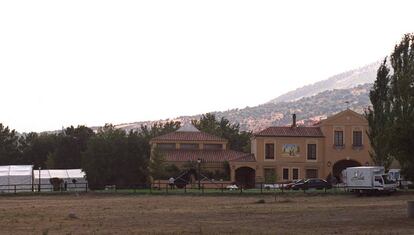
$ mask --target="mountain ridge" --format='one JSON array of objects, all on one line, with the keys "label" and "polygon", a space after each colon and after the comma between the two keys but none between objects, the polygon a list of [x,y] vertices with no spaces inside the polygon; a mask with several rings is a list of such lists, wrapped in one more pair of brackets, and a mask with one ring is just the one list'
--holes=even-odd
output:
[{"label": "mountain ridge", "polygon": [[[291,116],[294,112],[297,116],[297,122],[299,125],[310,126],[325,118],[348,108],[362,114],[366,108],[370,105],[368,94],[372,86],[371,82],[348,89],[341,89],[327,90],[310,97],[305,97],[295,101],[274,103],[267,103],[252,107],[248,107],[241,109],[233,109],[225,111],[210,112],[220,118],[224,117],[232,123],[238,123],[241,130],[256,132],[270,126],[285,126],[291,124]],[[168,119],[119,124],[116,127],[127,131],[139,129],[141,125],[145,125],[150,126],[155,123],[159,122],[164,123],[170,121],[178,121],[182,123],[187,123],[194,119],[199,119],[201,114],[197,115],[183,116]],[[97,129],[98,127],[92,128]]]},{"label": "mountain ridge", "polygon": [[[266,103],[251,107],[231,109],[226,111],[215,111],[210,113],[214,114],[219,118],[226,118],[232,123],[238,123],[241,130],[256,132],[270,126],[284,126],[291,124],[291,116],[294,112],[297,116],[297,123],[300,125],[312,125],[320,120],[346,109],[349,108],[359,113],[363,113],[366,108],[370,105],[369,93],[376,78],[377,69],[380,66],[381,60],[356,69],[351,70],[332,76],[327,79],[287,92]],[[155,123],[159,122],[164,123],[170,121],[178,121],[184,123],[190,122],[191,120],[200,118],[202,114],[194,115],[180,116],[175,118],[119,124],[114,126],[127,131],[139,129],[141,125],[145,125],[150,126]],[[93,127],[91,128],[96,130],[100,127]]]},{"label": "mountain ridge", "polygon": [[321,81],[301,87],[283,94],[269,101],[268,103],[276,103],[286,101],[292,101],[297,100],[304,97],[308,97],[319,93],[326,90],[341,89],[346,89],[350,88],[367,83],[372,83],[375,81],[376,75],[377,70],[381,63],[381,61],[376,61],[376,62],[363,66],[359,68],[347,71],[330,77]]}]

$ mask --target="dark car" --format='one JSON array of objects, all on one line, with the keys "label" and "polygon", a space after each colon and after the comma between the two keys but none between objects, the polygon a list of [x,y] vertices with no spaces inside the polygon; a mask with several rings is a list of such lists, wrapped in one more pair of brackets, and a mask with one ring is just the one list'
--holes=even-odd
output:
[{"label": "dark car", "polygon": [[288,189],[286,190],[292,189],[292,187],[296,184],[305,182],[304,181],[304,179],[298,179],[300,180],[295,180],[292,182],[285,184],[283,184],[283,189]]},{"label": "dark car", "polygon": [[309,179],[306,179],[305,181],[297,183],[291,187],[293,190],[297,190],[302,189],[300,190],[313,189],[328,189],[332,188],[332,185],[325,180],[321,179],[313,178]]}]

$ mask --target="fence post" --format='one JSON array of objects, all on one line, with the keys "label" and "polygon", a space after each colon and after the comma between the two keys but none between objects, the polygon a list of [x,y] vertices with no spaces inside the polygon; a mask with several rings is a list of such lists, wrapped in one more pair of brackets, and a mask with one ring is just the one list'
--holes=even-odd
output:
[{"label": "fence post", "polygon": [[152,193],[152,183],[151,181],[149,185],[150,193],[151,195]]},{"label": "fence post", "polygon": [[262,195],[263,193],[263,183],[260,183],[260,191]]},{"label": "fence post", "polygon": [[85,183],[85,192],[88,192],[88,183]]},{"label": "fence post", "polygon": [[184,186],[184,192],[187,193],[186,187],[186,183]]},{"label": "fence post", "polygon": [[132,186],[134,187],[134,193],[136,193],[137,185]]},{"label": "fence post", "polygon": [[221,191],[223,194],[224,190],[224,185],[225,184],[221,183]]},{"label": "fence post", "polygon": [[165,183],[166,187],[166,192],[168,195],[168,186],[170,185],[166,184]]},{"label": "fence post", "polygon": [[202,192],[203,195],[204,193],[204,182],[201,186]]},{"label": "fence post", "polygon": [[281,190],[283,194],[284,191],[284,183],[280,184],[282,185]]},{"label": "fence post", "polygon": [[14,185],[14,194],[17,194],[16,185]]},{"label": "fence post", "polygon": [[241,184],[240,189],[240,195],[243,191],[243,186]]}]

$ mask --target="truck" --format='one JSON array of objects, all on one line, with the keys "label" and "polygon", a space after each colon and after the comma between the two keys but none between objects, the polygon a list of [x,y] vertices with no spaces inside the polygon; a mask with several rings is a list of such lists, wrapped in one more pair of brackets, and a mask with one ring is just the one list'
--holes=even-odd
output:
[{"label": "truck", "polygon": [[405,188],[409,188],[412,187],[413,183],[412,182],[405,179],[404,178],[400,173],[401,169],[389,169],[388,174],[388,179],[393,180],[397,182],[397,186],[401,188],[401,189]]},{"label": "truck", "polygon": [[390,194],[396,191],[397,185],[396,181],[391,181],[385,171],[384,167],[378,166],[362,166],[360,167],[349,167],[345,169],[342,173],[345,180],[345,187],[349,190],[356,193],[361,194],[366,194],[383,193]]}]

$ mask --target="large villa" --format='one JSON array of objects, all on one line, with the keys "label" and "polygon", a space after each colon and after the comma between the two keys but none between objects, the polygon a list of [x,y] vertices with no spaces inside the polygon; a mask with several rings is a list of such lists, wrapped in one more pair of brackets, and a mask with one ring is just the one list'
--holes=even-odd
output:
[{"label": "large villa", "polygon": [[321,121],[313,126],[297,126],[296,121],[296,116],[292,115],[292,124],[288,126],[272,126],[255,133],[251,141],[251,153],[236,152],[228,148],[228,140],[202,132],[191,125],[185,125],[178,130],[152,139],[151,146],[162,151],[168,164],[173,164],[180,168],[190,162],[197,162],[203,165],[203,169],[208,169],[212,171],[225,171],[228,166],[230,173],[230,180],[240,185],[252,187],[257,183],[285,182],[303,178],[335,178],[340,181],[341,171],[347,167],[354,166],[373,165],[369,153],[371,147],[366,133],[368,126],[367,120],[360,114],[348,109]]}]

